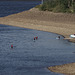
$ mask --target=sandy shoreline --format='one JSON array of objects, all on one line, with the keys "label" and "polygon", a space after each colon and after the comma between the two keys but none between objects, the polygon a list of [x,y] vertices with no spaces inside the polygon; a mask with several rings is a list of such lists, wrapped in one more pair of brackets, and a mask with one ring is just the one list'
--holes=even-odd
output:
[{"label": "sandy shoreline", "polygon": [[60,73],[61,73],[65,75],[75,75],[75,63],[71,63],[69,64],[60,65],[56,66],[48,67],[49,70],[53,72]]},{"label": "sandy shoreline", "polygon": [[[27,28],[40,30],[56,33],[62,35],[67,38],[69,38],[70,33],[71,34],[74,34],[75,32],[75,14],[68,14],[58,13],[54,13],[46,11],[47,12],[39,11],[38,9],[34,8],[33,9],[19,13],[7,16],[8,17],[4,17],[0,18],[0,24],[2,24],[16,26]],[[75,42],[74,38],[73,40],[72,38],[73,42]]]},{"label": "sandy shoreline", "polygon": [[[68,14],[58,13],[54,13],[46,11],[45,12],[41,11],[37,10],[39,9],[34,8],[33,9],[19,13],[15,14],[0,18],[0,24],[10,25],[15,26],[27,28],[32,29],[40,30],[50,32],[56,33],[62,35],[67,39],[68,39],[72,42],[75,42],[75,39],[70,39],[69,36],[71,34],[75,34],[75,14]],[[60,67],[60,69],[56,69],[59,68],[59,66],[56,67],[58,68],[54,67],[51,67],[47,68],[54,72],[62,73],[70,75],[75,75],[75,70],[74,72],[75,67],[72,66],[75,66],[75,63],[71,63],[73,64],[66,64],[66,67],[64,64],[61,69],[61,66]],[[70,68],[67,67],[71,66],[71,70],[72,71],[68,70]],[[66,68],[64,72],[64,66]],[[69,73],[68,71],[69,71],[71,72]],[[60,71],[61,70],[63,71]]]}]

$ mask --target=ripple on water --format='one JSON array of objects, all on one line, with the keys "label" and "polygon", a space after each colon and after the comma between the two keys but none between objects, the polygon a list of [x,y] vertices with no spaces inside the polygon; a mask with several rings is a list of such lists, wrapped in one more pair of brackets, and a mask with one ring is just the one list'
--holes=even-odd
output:
[{"label": "ripple on water", "polygon": [[[60,40],[59,40],[55,38],[59,35],[47,32],[40,31],[28,29],[21,28],[17,27],[7,26],[2,26],[1,24],[0,29],[3,29],[0,32],[0,73],[3,75],[14,75],[12,74],[17,75],[25,75],[23,74],[30,75],[36,75],[34,74],[39,75],[60,75],[62,74],[53,73],[47,70],[46,68],[49,66],[59,65],[68,63],[73,62],[75,62],[74,60],[75,58],[74,49],[75,51],[75,44],[70,43],[72,42],[64,41],[62,35]],[[33,38],[36,36],[38,36],[38,40],[33,41]],[[13,44],[13,49],[11,49],[11,44]]]}]

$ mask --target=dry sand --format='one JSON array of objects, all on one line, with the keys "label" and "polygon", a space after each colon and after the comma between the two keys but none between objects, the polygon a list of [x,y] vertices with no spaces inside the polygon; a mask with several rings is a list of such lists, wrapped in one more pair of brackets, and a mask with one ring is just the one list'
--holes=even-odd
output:
[{"label": "dry sand", "polygon": [[[71,34],[75,34],[75,14],[68,14],[58,13],[54,13],[46,11],[45,12],[41,11],[40,12],[37,8],[33,8],[33,9],[19,13],[7,16],[8,17],[4,17],[0,18],[0,24],[10,25],[15,26],[23,27],[33,29],[45,31],[51,32],[63,35],[64,37],[69,38],[70,33]],[[74,43],[75,41],[75,39],[69,39],[72,40]]]},{"label": "dry sand", "polygon": [[[73,39],[69,38],[70,33],[71,34],[75,34],[75,14],[69,14],[65,13],[67,14],[61,13],[54,13],[46,11],[45,12],[41,11],[40,12],[37,8],[33,8],[33,9],[19,13],[15,14],[0,18],[0,24],[2,24],[16,26],[27,28],[39,30],[51,32],[56,33],[62,35],[67,39],[69,39],[69,41],[75,42],[75,39]],[[75,63],[71,63],[73,64],[68,64],[60,66],[53,67],[47,68],[54,72],[64,73],[67,74],[71,75],[75,75],[75,70],[74,72],[75,68]]]}]

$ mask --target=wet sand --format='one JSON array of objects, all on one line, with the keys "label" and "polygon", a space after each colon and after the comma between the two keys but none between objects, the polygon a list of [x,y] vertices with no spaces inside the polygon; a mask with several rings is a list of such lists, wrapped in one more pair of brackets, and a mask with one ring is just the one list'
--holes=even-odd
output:
[{"label": "wet sand", "polygon": [[59,66],[48,67],[49,70],[53,72],[65,74],[63,75],[75,75],[75,63],[70,63],[70,64],[58,65]]},{"label": "wet sand", "polygon": [[[10,15],[5,17],[0,18],[0,24],[10,25],[15,26],[27,28],[32,29],[40,30],[50,32],[56,33],[64,36],[65,38],[66,39],[67,39],[72,42],[75,42],[75,39],[72,39],[68,37],[72,34],[75,34],[75,14],[70,14],[64,13],[66,14],[62,13],[54,13],[46,11],[45,12],[41,11],[40,11],[36,8],[32,8],[34,9],[30,9],[30,10],[15,14]],[[62,73],[70,75],[75,75],[75,70],[74,72],[75,66],[74,68],[75,64],[75,63],[71,63],[73,64],[67,64],[59,66],[53,67],[51,67],[47,68],[54,72]]]}]

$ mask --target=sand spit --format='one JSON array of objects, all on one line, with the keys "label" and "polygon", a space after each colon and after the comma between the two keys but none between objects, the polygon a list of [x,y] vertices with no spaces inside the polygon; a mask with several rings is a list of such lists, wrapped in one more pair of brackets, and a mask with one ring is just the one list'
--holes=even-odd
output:
[{"label": "sand spit", "polygon": [[54,13],[46,11],[45,12],[41,11],[40,12],[37,8],[34,8],[30,9],[30,10],[15,14],[0,18],[0,24],[2,24],[16,26],[27,28],[39,30],[51,32],[55,33],[60,34],[69,39],[71,40],[69,41],[75,42],[75,39],[70,39],[69,36],[70,34],[74,34],[75,32],[75,14],[68,14],[58,13]]},{"label": "sand spit", "polygon": [[47,68],[53,72],[59,73],[63,73],[65,75],[75,75],[75,63],[71,63],[69,64],[59,65],[57,66],[49,67]]},{"label": "sand spit", "polygon": [[[15,26],[27,28],[39,30],[51,32],[59,34],[64,36],[65,38],[66,39],[67,39],[72,42],[75,42],[75,39],[69,38],[69,35],[74,34],[75,34],[75,14],[70,14],[64,13],[66,14],[62,13],[54,13],[46,11],[45,12],[41,11],[40,12],[37,8],[34,8],[30,9],[30,10],[15,14],[0,18],[0,24],[10,25]],[[75,70],[74,72],[75,68],[75,63],[71,63],[73,64],[67,64],[59,66],[51,67],[47,68],[50,70],[54,72],[62,73],[70,75],[75,75]]]}]

